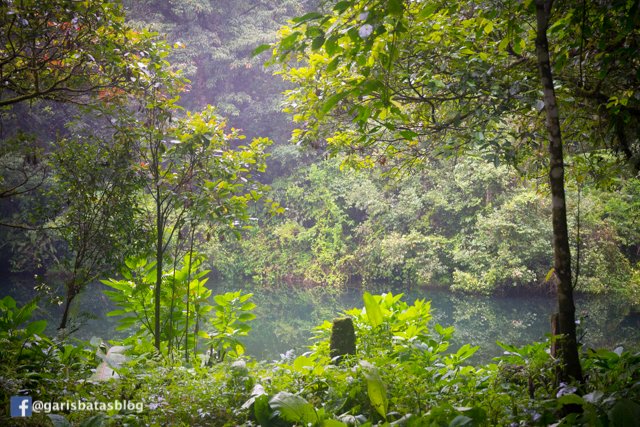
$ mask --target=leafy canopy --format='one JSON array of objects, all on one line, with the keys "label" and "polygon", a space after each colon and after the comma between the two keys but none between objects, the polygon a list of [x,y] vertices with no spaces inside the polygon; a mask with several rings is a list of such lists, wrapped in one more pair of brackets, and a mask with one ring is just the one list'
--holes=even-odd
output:
[{"label": "leafy canopy", "polygon": [[66,102],[87,103],[91,97],[108,98],[140,89],[140,82],[146,81],[149,74],[148,60],[162,43],[156,39],[154,34],[146,31],[137,32],[127,25],[122,7],[117,3],[98,0],[79,1],[65,0],[52,0],[45,3],[33,0],[15,2],[2,2],[0,10],[0,72],[3,81],[0,87],[0,106],[6,106],[33,99],[47,99]]}]

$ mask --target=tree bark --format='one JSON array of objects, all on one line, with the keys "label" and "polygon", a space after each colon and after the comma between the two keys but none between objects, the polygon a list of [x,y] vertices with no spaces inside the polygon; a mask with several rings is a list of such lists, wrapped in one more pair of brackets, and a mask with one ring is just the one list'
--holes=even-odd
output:
[{"label": "tree bark", "polygon": [[563,146],[559,115],[551,69],[547,32],[553,0],[536,0],[536,15],[537,19],[536,48],[537,59],[544,95],[544,103],[546,111],[546,123],[549,136],[549,178],[552,200],[552,212],[554,259],[554,269],[559,283],[557,287],[558,315],[558,331],[561,337],[558,343],[558,347],[563,365],[561,369],[561,380],[566,381],[573,379],[581,382],[583,379],[578,350],[575,319],[575,309],[571,276],[571,257],[568,233],[564,177]]}]

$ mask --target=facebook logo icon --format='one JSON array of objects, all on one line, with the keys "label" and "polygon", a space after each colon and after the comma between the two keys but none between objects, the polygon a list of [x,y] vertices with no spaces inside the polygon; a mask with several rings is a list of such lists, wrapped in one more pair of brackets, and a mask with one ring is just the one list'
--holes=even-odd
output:
[{"label": "facebook logo icon", "polygon": [[10,409],[11,417],[30,417],[32,414],[32,398],[29,396],[12,396],[10,402]]}]

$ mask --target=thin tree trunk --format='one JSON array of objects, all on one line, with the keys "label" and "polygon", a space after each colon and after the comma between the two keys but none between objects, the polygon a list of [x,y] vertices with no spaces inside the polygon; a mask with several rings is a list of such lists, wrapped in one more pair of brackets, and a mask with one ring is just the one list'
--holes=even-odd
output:
[{"label": "thin tree trunk", "polygon": [[[67,297],[65,301],[65,305],[62,318],[59,326],[58,329],[65,329],[67,326],[68,318],[70,307],[71,304],[77,294],[74,289],[72,289],[68,291]],[[73,284],[70,286],[74,286]]]},{"label": "thin tree trunk", "polygon": [[172,353],[174,341],[174,321],[173,317],[175,308],[176,279],[176,273],[178,257],[179,244],[180,240],[178,235],[175,248],[173,260],[173,271],[171,291],[171,302],[170,306],[169,315],[168,353],[173,361],[173,353]]},{"label": "thin tree trunk", "polygon": [[160,331],[161,291],[163,268],[163,238],[164,224],[160,191],[158,187],[156,190],[156,205],[157,211],[156,224],[157,228],[156,267],[157,271],[156,278],[156,283],[154,293],[154,312],[155,316],[154,323],[154,344],[157,350],[160,351]]},{"label": "thin tree trunk", "polygon": [[[185,334],[185,362],[189,362],[189,348],[188,344],[189,328],[190,304],[190,288],[191,276],[192,264],[193,250],[194,236],[195,228],[192,220],[191,222],[190,244],[189,251],[188,276],[187,279],[186,306]],[[197,336],[194,335],[194,340],[197,340]]]},{"label": "thin tree trunk", "polygon": [[546,123],[550,138],[549,145],[549,178],[552,200],[552,211],[554,258],[554,270],[559,282],[557,289],[558,311],[558,327],[561,338],[558,346],[563,365],[560,373],[563,380],[572,380],[583,381],[577,343],[575,317],[575,309],[571,276],[571,258],[568,231],[564,179],[563,147],[559,116],[559,110],[556,99],[551,69],[547,33],[550,13],[552,6],[552,0],[536,0],[537,31],[536,38],[536,48],[537,58],[544,94],[544,101],[546,112]]}]

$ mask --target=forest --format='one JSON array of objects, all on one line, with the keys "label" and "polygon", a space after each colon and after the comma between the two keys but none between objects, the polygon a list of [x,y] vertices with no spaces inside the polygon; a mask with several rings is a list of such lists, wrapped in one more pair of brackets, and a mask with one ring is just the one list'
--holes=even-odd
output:
[{"label": "forest", "polygon": [[0,0],[0,425],[15,426],[635,426],[640,418],[640,0],[504,0],[447,2],[440,0]]}]

